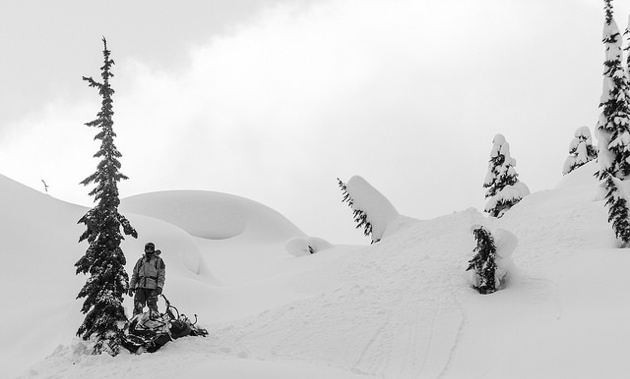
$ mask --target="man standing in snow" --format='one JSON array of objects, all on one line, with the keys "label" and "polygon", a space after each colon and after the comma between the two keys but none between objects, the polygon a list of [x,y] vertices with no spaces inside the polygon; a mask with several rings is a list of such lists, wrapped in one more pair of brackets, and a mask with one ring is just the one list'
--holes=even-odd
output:
[{"label": "man standing in snow", "polygon": [[145,245],[145,253],[137,262],[134,268],[130,284],[129,292],[129,296],[134,296],[134,309],[133,314],[135,315],[143,313],[144,306],[148,305],[149,310],[156,313],[159,313],[157,304],[158,300],[158,295],[161,294],[165,281],[165,263],[159,255],[160,251],[155,249],[154,243],[150,242]]}]

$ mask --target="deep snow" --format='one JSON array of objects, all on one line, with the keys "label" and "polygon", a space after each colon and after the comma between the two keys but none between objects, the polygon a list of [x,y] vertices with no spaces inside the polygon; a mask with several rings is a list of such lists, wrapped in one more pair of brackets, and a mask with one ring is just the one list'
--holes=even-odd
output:
[{"label": "deep snow", "polygon": [[[490,219],[473,208],[426,221],[400,215],[387,226],[381,242],[368,246],[336,246],[327,244],[314,254],[298,254],[290,241],[326,241],[304,233],[278,213],[256,202],[230,195],[195,191],[163,192],[124,199],[121,208],[140,234],[139,240],[127,239],[123,246],[130,267],[138,259],[145,241],[155,242],[167,264],[166,296],[185,314],[198,314],[201,326],[209,330],[210,336],[184,338],[170,343],[155,354],[107,356],[90,356],[74,334],[83,317],[75,298],[86,277],[74,275],[74,264],[87,247],[76,242],[83,228],[75,223],[87,209],[57,200],[0,176],[0,193],[2,262],[0,274],[3,309],[0,355],[3,376],[30,378],[170,378],[373,378],[625,378],[630,376],[630,306],[628,300],[630,252],[617,248],[598,184],[592,174],[596,166],[591,162],[563,178],[555,189],[530,194],[498,220]],[[508,288],[484,297],[468,287],[469,275],[465,270],[475,244],[470,227],[475,224],[514,235],[513,264]],[[129,297],[124,302],[130,311]]]}]

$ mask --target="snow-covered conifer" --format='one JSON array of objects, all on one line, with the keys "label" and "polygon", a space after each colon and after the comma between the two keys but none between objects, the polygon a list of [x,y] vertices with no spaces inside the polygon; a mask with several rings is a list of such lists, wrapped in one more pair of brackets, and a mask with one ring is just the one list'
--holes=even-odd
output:
[{"label": "snow-covered conifer", "polygon": [[577,168],[597,158],[597,149],[592,143],[592,139],[590,131],[587,126],[582,126],[575,131],[574,138],[571,142],[569,148],[569,155],[565,161],[563,168],[563,175],[566,175]]},{"label": "snow-covered conifer", "polygon": [[611,224],[616,236],[621,242],[621,247],[626,247],[630,246],[630,212],[628,208],[628,197],[624,190],[623,191],[622,183],[619,179],[614,177],[608,172],[604,172],[604,177],[601,179],[604,185],[606,192],[606,201],[605,203],[608,208],[608,222]]},{"label": "snow-covered conifer", "polygon": [[478,245],[473,250],[476,254],[469,262],[469,266],[466,271],[473,270],[475,279],[472,287],[482,294],[489,294],[495,292],[499,285],[496,276],[497,265],[495,261],[497,253],[495,244],[492,236],[489,231],[480,226],[472,230]]},{"label": "snow-covered conifer", "polygon": [[597,126],[597,134],[599,142],[599,152],[598,159],[599,169],[596,174],[606,192],[606,205],[608,209],[608,220],[612,225],[615,234],[621,241],[623,246],[628,246],[630,239],[630,230],[628,202],[620,182],[630,177],[630,124],[629,89],[627,70],[622,63],[622,38],[613,16],[612,0],[604,0],[605,6],[605,18],[603,40],[605,47],[605,68],[603,78],[603,89],[600,104],[602,109]]},{"label": "snow-covered conifer", "polygon": [[87,239],[89,246],[85,254],[76,263],[76,273],[91,274],[76,298],[85,298],[81,311],[87,315],[76,334],[86,340],[93,338],[95,342],[93,353],[98,354],[105,351],[113,355],[118,354],[120,346],[120,333],[122,325],[127,319],[122,305],[123,295],[128,290],[129,278],[125,270],[126,258],[120,246],[122,240],[121,227],[126,235],[130,235],[137,238],[137,233],[124,216],[118,213],[119,195],[117,184],[120,180],[128,178],[119,172],[121,165],[118,159],[122,156],[114,144],[112,96],[114,92],[110,85],[109,80],[113,75],[110,70],[114,62],[111,58],[105,38],[103,38],[104,52],[104,64],[101,68],[102,83],[90,77],[82,77],[90,86],[97,88],[102,99],[102,105],[96,119],[84,125],[101,129],[94,138],[101,141],[100,150],[93,156],[101,159],[94,174],[80,183],[86,186],[94,182],[95,188],[89,193],[97,204],[78,221],[86,225],[87,230],[80,236],[79,243]]},{"label": "snow-covered conifer", "polygon": [[495,217],[501,217],[508,210],[525,196],[529,194],[529,190],[527,186],[518,180],[518,175],[515,170],[516,160],[511,157],[509,145],[502,134],[496,134],[493,140],[493,147],[491,153],[486,176],[483,187],[488,189],[485,196],[488,200],[484,211]]},{"label": "snow-covered conifer", "polygon": [[601,181],[605,180],[605,172],[609,172],[615,177],[623,180],[630,176],[630,110],[628,102],[628,78],[622,62],[622,37],[614,19],[611,0],[604,0],[606,13],[603,36],[603,42],[605,46],[605,56],[603,80],[603,90],[599,105],[602,109],[597,126],[597,135],[599,143],[599,155],[598,160],[600,168],[596,175]]},{"label": "snow-covered conifer", "polygon": [[[364,235],[370,237],[372,233],[372,227],[371,223],[367,219],[367,215],[362,209],[354,207],[354,201],[348,192],[346,183],[337,178],[339,186],[341,190],[343,195],[342,202],[346,202],[353,211],[353,215],[357,230],[358,229],[363,228]],[[378,242],[380,240],[372,238],[372,243]]]},{"label": "snow-covered conifer", "polygon": [[372,244],[381,240],[389,224],[399,216],[398,212],[385,196],[369,184],[366,180],[359,176],[353,176],[347,184],[338,179],[338,183],[343,193],[343,197],[342,202],[347,202],[351,209],[353,210],[354,220],[357,224],[356,228],[363,228],[365,235],[371,237]]}]

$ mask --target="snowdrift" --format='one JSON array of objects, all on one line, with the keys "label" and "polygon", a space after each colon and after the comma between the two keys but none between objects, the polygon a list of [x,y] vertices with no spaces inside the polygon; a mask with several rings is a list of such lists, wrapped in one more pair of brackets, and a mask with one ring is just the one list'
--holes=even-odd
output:
[{"label": "snowdrift", "polygon": [[325,240],[317,237],[294,237],[285,243],[285,248],[288,253],[297,257],[306,256],[317,253],[324,250],[332,248],[334,246]]},{"label": "snowdrift", "polygon": [[[1,179],[3,194],[12,189],[12,200],[3,203],[20,221],[15,224],[2,219],[12,236],[2,236],[4,245],[12,244],[11,253],[3,252],[4,264],[0,284],[9,291],[20,316],[10,319],[16,325],[0,327],[6,342],[13,337],[15,344],[0,351],[3,367],[23,378],[65,377],[136,378],[148,372],[157,377],[268,379],[303,377],[322,378],[601,378],[624,378],[630,370],[628,338],[630,307],[626,301],[630,278],[626,273],[630,260],[627,249],[617,249],[596,180],[586,173],[592,166],[587,165],[569,174],[555,190],[531,193],[499,219],[490,219],[473,208],[427,221],[399,215],[387,225],[387,238],[367,247],[333,247],[299,258],[287,253],[281,237],[268,242],[236,237],[217,239],[195,237],[185,232],[186,225],[135,215],[144,232],[156,238],[167,230],[197,246],[204,267],[184,264],[166,280],[176,294],[168,297],[185,312],[197,311],[210,337],[177,340],[152,355],[89,356],[71,336],[81,316],[71,300],[82,280],[73,276],[72,265],[76,257],[52,258],[46,244],[20,235],[22,229],[48,236],[49,220],[57,220],[54,232],[69,237],[79,235],[75,227],[64,224],[78,218],[82,210],[70,204],[62,203]],[[483,297],[469,287],[466,267],[476,243],[469,228],[476,224],[515,236],[504,240],[516,268],[505,289]],[[51,301],[38,294],[39,282],[24,273],[23,264],[37,260],[47,268],[32,268],[55,284]],[[26,327],[16,334],[10,330],[37,323],[42,312],[50,315],[46,325],[33,332]],[[29,201],[38,206],[37,216],[45,221],[30,227]],[[73,246],[62,237],[50,237],[62,246]],[[22,289],[28,289],[31,299],[21,300]]]},{"label": "snowdrift", "polygon": [[281,214],[270,208],[249,199],[228,194],[208,191],[188,191],[166,191],[143,194],[122,199],[120,207],[121,211],[143,215],[165,221],[180,228],[192,236],[212,240],[222,240],[236,237],[253,238],[260,240],[280,240],[285,241],[296,236],[306,235]]}]

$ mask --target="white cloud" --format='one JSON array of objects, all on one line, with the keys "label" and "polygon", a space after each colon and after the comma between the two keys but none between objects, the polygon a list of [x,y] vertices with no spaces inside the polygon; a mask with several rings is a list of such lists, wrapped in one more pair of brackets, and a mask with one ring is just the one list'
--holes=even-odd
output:
[{"label": "white cloud", "polygon": [[[426,1],[343,0],[312,3],[309,7],[284,5],[270,9],[257,18],[190,50],[190,65],[175,71],[163,71],[116,56],[115,100],[117,144],[123,155],[123,172],[132,179],[120,186],[123,195],[170,188],[197,188],[229,192],[263,202],[288,216],[307,232],[332,240],[353,231],[349,212],[341,202],[335,179],[361,174],[392,201],[402,214],[423,218],[484,204],[482,184],[493,135],[503,133],[511,144],[522,180],[535,190],[553,187],[560,176],[574,128],[595,122],[601,79],[600,15],[587,13],[582,7],[562,7],[541,1]],[[49,168],[65,159],[83,163],[94,152],[84,153],[85,135],[73,132],[94,115],[85,116],[84,105],[61,104],[25,122],[34,130],[74,130],[47,135],[45,143],[31,135],[12,139],[12,149],[4,149],[0,159],[5,162],[28,146],[38,146],[20,165],[4,163],[2,172],[19,179],[43,161],[49,162],[42,173],[65,182],[80,169],[82,179],[94,169],[69,165],[66,173]],[[66,158],[51,146],[67,146]],[[321,221],[332,216],[334,222]]]}]

